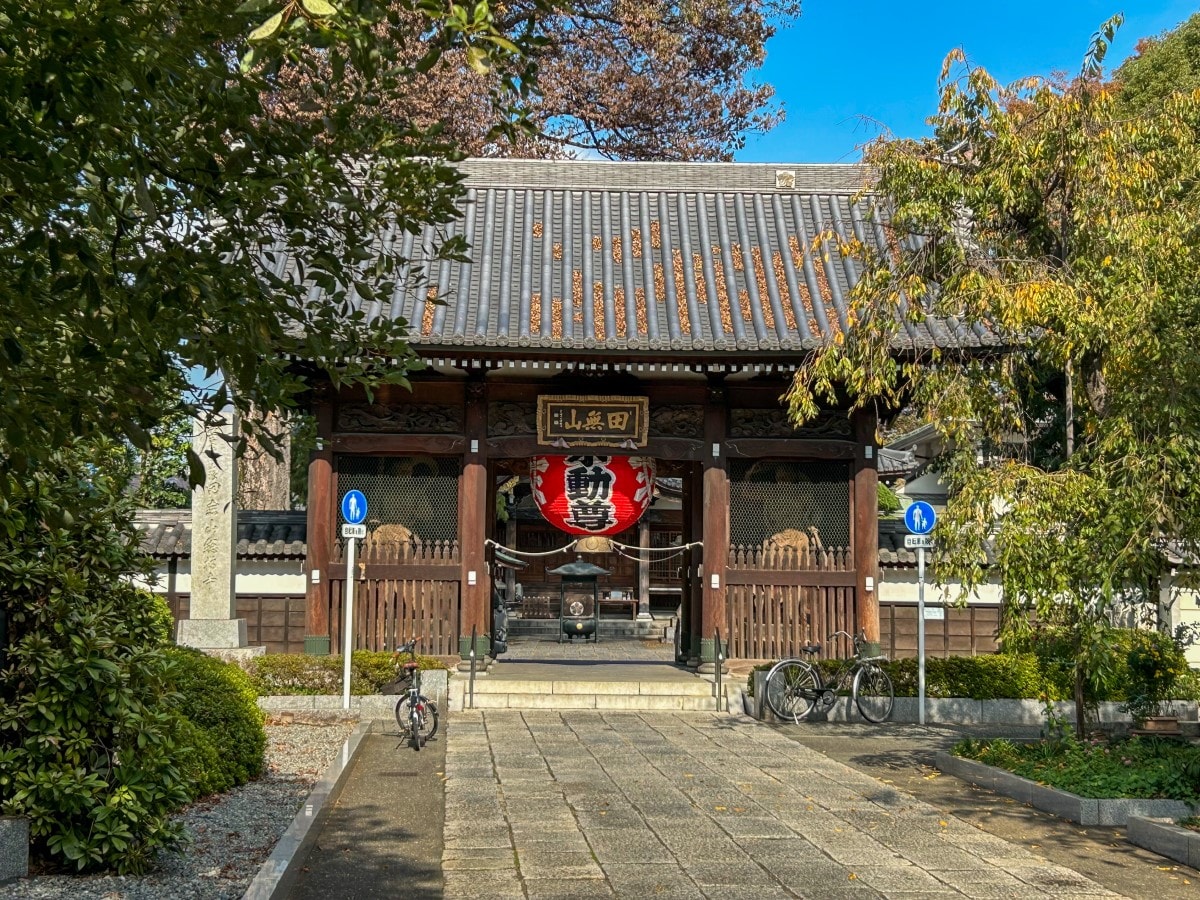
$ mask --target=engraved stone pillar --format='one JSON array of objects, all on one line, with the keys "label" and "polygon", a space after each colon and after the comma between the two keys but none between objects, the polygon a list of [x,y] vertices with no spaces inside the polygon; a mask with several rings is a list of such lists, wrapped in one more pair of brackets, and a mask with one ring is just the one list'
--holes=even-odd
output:
[{"label": "engraved stone pillar", "polygon": [[236,529],[236,459],[229,441],[237,434],[238,424],[236,412],[231,409],[224,412],[226,422],[223,428],[206,429],[198,419],[193,429],[193,449],[204,463],[205,485],[194,488],[192,501],[191,580],[190,618],[179,622],[177,643],[223,656],[241,654],[229,653],[246,647],[246,621],[235,617]]}]

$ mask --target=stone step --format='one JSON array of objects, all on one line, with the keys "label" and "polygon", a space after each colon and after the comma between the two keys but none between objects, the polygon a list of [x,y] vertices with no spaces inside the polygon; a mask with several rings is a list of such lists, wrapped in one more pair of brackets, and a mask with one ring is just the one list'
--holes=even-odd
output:
[{"label": "stone step", "polygon": [[[474,707],[478,709],[581,709],[711,711],[716,709],[716,685],[703,679],[662,681],[565,681],[494,678],[484,676],[475,680]],[[468,684],[466,679],[456,679],[451,683],[450,696],[451,709],[464,709],[468,702]],[[729,693],[727,681],[724,685],[727,706]]]},{"label": "stone step", "polygon": [[[652,620],[603,620],[599,621],[599,635],[602,642],[607,638],[629,638],[661,640],[665,632],[666,624]],[[560,626],[557,620],[532,620],[510,619],[508,632],[510,640],[521,637],[556,638],[560,632]]]}]

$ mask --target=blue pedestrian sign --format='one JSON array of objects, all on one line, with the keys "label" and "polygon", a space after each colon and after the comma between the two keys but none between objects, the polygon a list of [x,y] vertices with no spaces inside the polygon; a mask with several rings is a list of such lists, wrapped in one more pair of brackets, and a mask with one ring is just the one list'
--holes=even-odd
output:
[{"label": "blue pedestrian sign", "polygon": [[914,501],[905,510],[904,518],[906,526],[911,533],[921,535],[929,534],[935,526],[937,517],[934,508],[928,503],[924,501]]},{"label": "blue pedestrian sign", "polygon": [[356,525],[362,523],[366,518],[368,506],[365,496],[361,491],[355,489],[347,492],[342,498],[341,511],[344,518],[349,524]]}]

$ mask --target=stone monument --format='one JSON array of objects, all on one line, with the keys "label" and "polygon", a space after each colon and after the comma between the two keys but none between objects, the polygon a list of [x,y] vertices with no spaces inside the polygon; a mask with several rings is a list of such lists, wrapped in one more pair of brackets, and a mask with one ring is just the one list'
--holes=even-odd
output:
[{"label": "stone monument", "polygon": [[236,530],[237,462],[231,442],[238,433],[237,412],[231,408],[223,411],[224,427],[207,427],[197,418],[193,430],[193,450],[203,462],[206,483],[193,489],[192,505],[190,618],[178,622],[177,643],[229,660],[239,660],[264,653],[265,647],[247,647],[246,620],[236,618]]}]

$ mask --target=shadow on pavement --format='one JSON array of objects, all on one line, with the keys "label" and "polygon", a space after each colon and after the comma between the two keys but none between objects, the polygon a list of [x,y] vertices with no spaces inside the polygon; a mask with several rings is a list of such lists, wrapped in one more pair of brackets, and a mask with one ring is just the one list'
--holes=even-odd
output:
[{"label": "shadow on pavement", "polygon": [[404,897],[413,900],[441,900],[443,893],[441,866],[443,840],[445,743],[443,731],[419,753],[409,748],[392,726],[392,733],[373,733],[366,738],[344,791],[325,822],[301,870],[300,876],[290,896],[291,900],[313,900],[344,897],[363,898]]},{"label": "shadow on pavement", "polygon": [[936,750],[947,750],[964,737],[1004,737],[1014,739],[1036,739],[1041,734],[1037,726],[926,726],[891,724],[868,726],[853,724],[826,723],[775,726],[790,738],[907,793],[945,813],[1027,849],[1059,865],[1067,867],[1127,897],[1161,900],[1195,900],[1200,894],[1200,872],[1126,842],[1124,827],[1077,825],[941,773],[933,765]]}]

